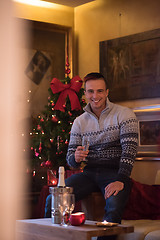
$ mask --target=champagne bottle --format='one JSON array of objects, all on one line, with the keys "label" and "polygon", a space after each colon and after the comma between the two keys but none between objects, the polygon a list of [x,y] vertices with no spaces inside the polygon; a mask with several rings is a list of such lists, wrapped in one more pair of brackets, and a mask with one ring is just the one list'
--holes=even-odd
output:
[{"label": "champagne bottle", "polygon": [[64,188],[66,186],[65,183],[65,176],[64,175],[65,171],[63,166],[60,166],[59,169],[59,174],[58,187]]}]

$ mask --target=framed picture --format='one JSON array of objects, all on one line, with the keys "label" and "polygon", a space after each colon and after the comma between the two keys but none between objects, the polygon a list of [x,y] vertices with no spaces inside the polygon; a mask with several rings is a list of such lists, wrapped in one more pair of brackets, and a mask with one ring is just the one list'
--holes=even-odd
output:
[{"label": "framed picture", "polygon": [[[70,27],[61,26],[53,24],[36,21],[28,20],[23,20],[25,24],[26,28],[26,32],[30,32],[30,40],[28,44],[23,47],[26,58],[26,64],[24,68],[24,80],[27,84],[29,90],[27,94],[27,99],[29,106],[30,115],[34,117],[38,115],[43,111],[46,104],[48,104],[48,99],[49,95],[48,90],[50,88],[50,84],[53,78],[55,77],[61,80],[65,78],[66,61],[68,56],[69,63],[72,63],[72,33]],[[70,69],[72,73],[72,64],[70,64]]]},{"label": "framed picture", "polygon": [[139,160],[147,159],[160,160],[160,105],[159,108],[156,108],[136,109],[134,111],[136,115],[138,120],[139,138],[138,147],[138,151],[137,158],[141,159]]},{"label": "framed picture", "polygon": [[158,29],[149,31],[128,36],[105,41],[100,42],[100,71],[104,76],[107,80],[108,85],[110,89],[109,97],[111,101],[116,102],[133,100],[140,99],[151,98],[155,98],[160,97],[160,29]]},{"label": "framed picture", "polygon": [[140,136],[139,141],[139,146],[155,146],[159,143],[160,133],[160,120],[147,120],[143,121],[139,121],[139,132]]},{"label": "framed picture", "polygon": [[48,69],[51,63],[50,59],[41,51],[36,51],[36,53],[35,53],[27,67],[25,72],[28,77],[36,84],[38,85],[41,81]]}]

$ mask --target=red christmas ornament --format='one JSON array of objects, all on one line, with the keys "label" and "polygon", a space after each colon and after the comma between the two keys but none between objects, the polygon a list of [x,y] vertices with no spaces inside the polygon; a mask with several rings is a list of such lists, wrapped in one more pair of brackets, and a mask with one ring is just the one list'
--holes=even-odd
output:
[{"label": "red christmas ornament", "polygon": [[46,163],[43,161],[40,166],[43,168],[46,166]]},{"label": "red christmas ornament", "polygon": [[72,114],[69,110],[68,112],[69,116],[72,116]]},{"label": "red christmas ornament", "polygon": [[55,115],[54,117],[53,115],[52,120],[53,122],[57,122],[58,120]]},{"label": "red christmas ornament", "polygon": [[41,154],[42,148],[42,143],[40,141],[39,147],[39,151]]},{"label": "red christmas ornament", "polygon": [[54,106],[56,104],[53,103],[50,105]]},{"label": "red christmas ornament", "polygon": [[35,156],[38,157],[39,155],[39,154],[36,150],[35,148]]},{"label": "red christmas ornament", "polygon": [[53,166],[52,165],[51,161],[47,160],[45,163],[45,166],[49,168],[49,167]]},{"label": "red christmas ornament", "polygon": [[44,122],[44,119],[42,117],[40,121],[43,122]]},{"label": "red christmas ornament", "polygon": [[35,169],[34,171],[33,169],[32,176],[35,177],[36,173]]},{"label": "red christmas ornament", "polygon": [[50,141],[52,144],[54,140],[52,139],[50,139]]},{"label": "red christmas ornament", "polygon": [[67,145],[68,144],[68,140],[66,138],[65,144]]},{"label": "red christmas ornament", "polygon": [[41,126],[39,125],[37,125],[37,129],[40,130],[41,128]]}]

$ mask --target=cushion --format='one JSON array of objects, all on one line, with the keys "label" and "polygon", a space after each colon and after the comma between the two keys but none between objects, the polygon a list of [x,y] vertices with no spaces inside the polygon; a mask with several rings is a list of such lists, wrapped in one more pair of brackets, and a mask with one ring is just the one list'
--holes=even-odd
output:
[{"label": "cushion", "polygon": [[[160,220],[150,220],[145,219],[141,220],[122,220],[122,224],[129,225],[135,226],[134,227],[134,232],[132,233],[124,234],[120,234],[117,238],[117,240],[154,240],[154,238],[150,237],[151,238],[146,238],[147,236],[153,232],[158,231],[159,233],[160,229]],[[151,234],[150,236],[152,236]],[[157,240],[156,238],[155,240]]]},{"label": "cushion", "polygon": [[160,219],[160,185],[153,185],[143,184],[132,179],[132,186],[131,193],[128,200],[126,207],[124,212],[123,219],[131,219],[135,220],[140,219]]},{"label": "cushion", "polygon": [[160,230],[156,230],[158,231],[153,231],[149,233],[146,235],[145,240],[159,240],[160,238]]}]

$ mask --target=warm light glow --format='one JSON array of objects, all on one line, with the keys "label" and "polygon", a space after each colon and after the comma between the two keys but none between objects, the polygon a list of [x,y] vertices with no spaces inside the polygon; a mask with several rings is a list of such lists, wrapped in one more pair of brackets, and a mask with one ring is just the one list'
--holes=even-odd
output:
[{"label": "warm light glow", "polygon": [[102,223],[106,224],[107,223],[108,223],[105,219]]},{"label": "warm light glow", "polygon": [[160,105],[158,104],[154,104],[156,105],[152,105],[143,107],[139,107],[134,109],[134,112],[149,112],[160,111]]},{"label": "warm light glow", "polygon": [[75,213],[72,213],[72,215],[77,215],[75,216],[79,215],[80,215],[80,216],[84,214],[83,212],[79,212]]},{"label": "warm light glow", "polygon": [[57,4],[44,1],[38,0],[13,0],[14,2],[18,2],[24,4],[35,6],[41,7],[44,8],[44,7],[47,8],[60,8],[64,7],[64,6]]},{"label": "warm light glow", "polygon": [[56,185],[57,183],[56,179],[55,181],[54,179],[52,182],[53,185]]}]

